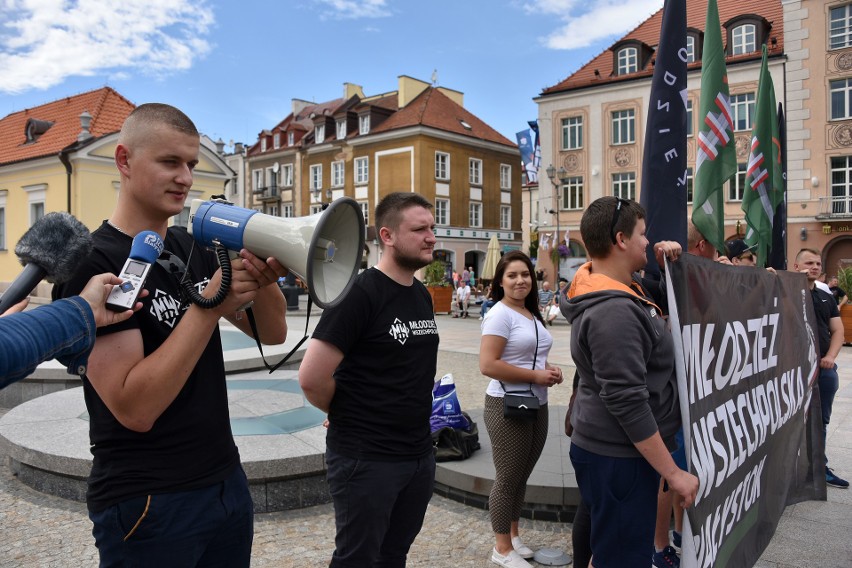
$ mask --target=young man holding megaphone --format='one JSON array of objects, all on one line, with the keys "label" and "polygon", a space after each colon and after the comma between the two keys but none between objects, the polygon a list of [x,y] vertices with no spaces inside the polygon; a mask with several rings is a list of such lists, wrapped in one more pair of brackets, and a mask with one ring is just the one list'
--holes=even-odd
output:
[{"label": "young man holding megaphone", "polygon": [[[209,299],[218,289],[222,273],[213,254],[197,246],[184,228],[168,226],[171,218],[183,210],[199,155],[199,134],[191,120],[176,108],[159,103],[138,106],[123,124],[114,158],[122,180],[116,209],[93,235],[94,249],[69,282],[54,289],[54,298],[77,294],[92,275],[104,272],[119,273],[129,257],[134,236],[148,229],[163,239],[165,253],[151,265],[144,286],[151,293],[142,299],[143,308],[127,321],[99,330],[86,375],[82,376],[90,424],[93,464],[88,484],[87,502],[101,567],[132,565],[169,567],[204,566],[249,566],[253,531],[253,505],[230,427],[224,366],[218,321],[223,316],[249,334],[246,318],[237,319],[238,310],[254,301],[259,340],[272,345],[286,340],[285,301],[276,284],[287,271],[276,259],[261,259],[243,249],[231,265],[231,287],[223,302],[210,310],[183,303],[178,280],[188,280]],[[168,251],[178,269],[172,272],[162,265]]]}]

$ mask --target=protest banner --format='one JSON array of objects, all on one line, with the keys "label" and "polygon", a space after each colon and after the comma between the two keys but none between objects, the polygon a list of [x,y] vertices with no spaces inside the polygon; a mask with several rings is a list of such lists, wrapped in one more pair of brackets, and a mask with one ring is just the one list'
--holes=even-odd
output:
[{"label": "protest banner", "polygon": [[690,471],[699,478],[700,486],[695,504],[685,515],[682,567],[752,567],[771,540],[786,504],[820,496],[820,479],[824,479],[821,434],[808,436],[808,428],[820,414],[811,414],[810,405],[818,368],[813,306],[805,275],[780,271],[776,275],[764,270],[723,265],[688,254],[667,265],[669,317],[674,338],[681,410]]}]

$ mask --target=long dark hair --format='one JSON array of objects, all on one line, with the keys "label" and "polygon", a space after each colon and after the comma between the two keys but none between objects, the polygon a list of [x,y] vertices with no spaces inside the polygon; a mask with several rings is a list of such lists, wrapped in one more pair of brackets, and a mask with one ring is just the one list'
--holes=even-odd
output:
[{"label": "long dark hair", "polygon": [[495,302],[501,301],[505,294],[502,284],[502,279],[509,263],[516,261],[521,261],[526,265],[529,271],[531,283],[531,287],[529,292],[524,299],[524,305],[531,313],[535,317],[544,325],[544,320],[538,308],[538,293],[537,282],[534,275],[534,267],[529,257],[524,253],[520,251],[514,250],[503,255],[496,267],[492,284],[492,297]]}]

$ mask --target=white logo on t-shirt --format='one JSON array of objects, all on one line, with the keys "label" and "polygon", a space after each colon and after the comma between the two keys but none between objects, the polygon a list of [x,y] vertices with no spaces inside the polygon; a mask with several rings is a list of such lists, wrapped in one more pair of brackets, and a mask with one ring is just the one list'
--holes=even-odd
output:
[{"label": "white logo on t-shirt", "polygon": [[393,338],[400,342],[403,346],[409,337],[410,333],[408,325],[402,322],[397,318],[395,318],[393,323],[390,328],[389,333]]},{"label": "white logo on t-shirt", "polygon": [[172,296],[167,292],[163,291],[158,288],[154,292],[151,301],[150,314],[155,317],[162,323],[164,323],[173,329],[180,315],[181,307],[180,301]]}]

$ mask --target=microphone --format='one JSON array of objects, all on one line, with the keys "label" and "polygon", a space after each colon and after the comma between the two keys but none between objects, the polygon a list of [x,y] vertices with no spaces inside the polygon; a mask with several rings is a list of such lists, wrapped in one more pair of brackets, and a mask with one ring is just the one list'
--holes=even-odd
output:
[{"label": "microphone", "polygon": [[110,293],[105,306],[114,311],[125,311],[134,307],[143,288],[146,279],[151,267],[163,250],[164,244],[158,233],[151,231],[142,231],[134,237],[129,256],[118,276],[122,280],[121,284],[115,286]]},{"label": "microphone", "polygon": [[15,252],[24,268],[23,272],[14,280],[6,292],[0,298],[0,314],[27,297],[43,278],[55,284],[61,284],[71,279],[80,263],[88,256],[92,248],[92,237],[88,230],[78,219],[66,212],[51,212],[38,220],[25,232],[16,246]]}]

